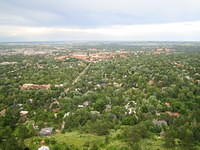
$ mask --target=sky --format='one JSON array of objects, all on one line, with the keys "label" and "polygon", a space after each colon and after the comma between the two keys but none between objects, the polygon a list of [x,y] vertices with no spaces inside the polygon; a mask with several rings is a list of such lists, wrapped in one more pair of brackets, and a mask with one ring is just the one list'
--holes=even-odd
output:
[{"label": "sky", "polygon": [[0,0],[0,42],[29,41],[68,41],[91,40],[98,41],[96,40],[111,41],[200,41],[200,0]]}]

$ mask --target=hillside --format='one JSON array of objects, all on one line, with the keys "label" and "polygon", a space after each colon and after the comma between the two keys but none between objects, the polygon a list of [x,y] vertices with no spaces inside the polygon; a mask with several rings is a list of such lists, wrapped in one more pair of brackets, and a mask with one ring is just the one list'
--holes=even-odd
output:
[{"label": "hillside", "polygon": [[[181,48],[183,43],[174,43],[176,44],[165,43],[161,45],[153,43],[141,43],[130,46],[125,43],[111,44],[105,45],[105,43],[91,46],[86,44],[78,46],[75,43],[71,48],[68,44],[50,45],[46,46],[40,45],[28,45],[32,49],[30,53],[25,53],[21,54],[23,48],[16,46],[8,47],[12,52],[1,49],[0,66],[0,150],[14,150],[21,149],[27,146],[31,149],[38,149],[40,141],[45,140],[52,150],[88,150],[177,150],[200,150],[200,144],[200,68],[200,47],[198,43]],[[39,48],[44,50],[44,54],[35,54]],[[42,129],[50,130],[43,132]]]}]

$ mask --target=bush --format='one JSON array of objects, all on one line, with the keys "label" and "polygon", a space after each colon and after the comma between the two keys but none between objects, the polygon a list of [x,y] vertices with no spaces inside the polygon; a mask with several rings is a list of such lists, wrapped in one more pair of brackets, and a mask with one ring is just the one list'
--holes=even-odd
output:
[{"label": "bush", "polygon": [[111,122],[103,120],[97,120],[96,122],[88,121],[86,126],[85,127],[85,131],[87,132],[94,133],[98,135],[106,135],[108,134],[110,129],[114,127],[114,126]]},{"label": "bush", "polygon": [[150,136],[150,135],[148,123],[144,122],[141,123],[136,125],[132,127],[129,127],[125,128],[120,137],[130,144],[131,144],[131,145],[136,143],[145,138],[151,137]]}]

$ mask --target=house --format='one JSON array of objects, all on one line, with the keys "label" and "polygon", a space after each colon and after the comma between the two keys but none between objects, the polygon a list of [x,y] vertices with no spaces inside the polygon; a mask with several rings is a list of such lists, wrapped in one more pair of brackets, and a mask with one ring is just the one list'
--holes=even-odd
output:
[{"label": "house", "polygon": [[65,123],[66,124],[64,120],[63,121],[61,127],[62,131],[65,127]]},{"label": "house", "polygon": [[27,100],[31,103],[33,103],[33,99],[29,99]]},{"label": "house", "polygon": [[100,114],[100,112],[98,111],[90,111],[91,114],[95,115],[96,114]]},{"label": "house", "polygon": [[55,87],[57,88],[65,86],[62,84],[56,84]]},{"label": "house", "polygon": [[56,120],[58,116],[56,112],[54,115],[54,116]]},{"label": "house", "polygon": [[180,115],[181,114],[177,112],[173,112],[167,111],[164,113],[166,113],[170,116],[175,117],[179,117]]},{"label": "house", "polygon": [[19,110],[23,110],[24,108],[23,109],[23,104],[17,104],[17,105],[19,108]]},{"label": "house", "polygon": [[30,112],[27,111],[20,111],[20,116],[25,116]]},{"label": "house", "polygon": [[35,84],[24,84],[21,86],[21,90],[34,89],[38,89],[36,90],[42,89],[46,89],[46,90],[50,88],[52,86],[49,84],[45,84],[41,85]]},{"label": "house", "polygon": [[110,105],[106,105],[105,108],[106,106],[105,111],[106,112],[110,112],[112,108],[112,106]]},{"label": "house", "polygon": [[152,85],[151,86],[155,84],[154,80],[150,80],[148,83],[148,85]]},{"label": "house", "polygon": [[125,109],[129,110],[127,109],[130,108],[132,105],[132,107],[136,107],[137,103],[135,101],[131,101],[129,102],[125,105]]},{"label": "house", "polygon": [[84,107],[89,106],[90,102],[89,101],[85,101],[84,103],[83,101],[83,105],[86,106]]},{"label": "house", "polygon": [[63,119],[64,119],[72,113],[68,112],[64,114]]},{"label": "house", "polygon": [[78,105],[78,108],[84,108],[84,105]]},{"label": "house", "polygon": [[43,128],[39,131],[39,135],[42,136],[47,136],[51,135],[53,131],[53,127],[46,127],[48,128]]},{"label": "house", "polygon": [[55,112],[59,112],[60,110],[60,108],[53,108],[52,111]]},{"label": "house", "polygon": [[0,111],[0,116],[5,116],[6,112],[6,109],[4,109]]},{"label": "house", "polygon": [[129,111],[124,113],[126,114],[130,114],[128,115],[135,114],[136,114],[136,108],[132,107],[131,107],[127,109]]},{"label": "house", "polygon": [[59,108],[60,106],[60,105],[59,101],[56,100],[50,104],[49,109],[55,108]]},{"label": "house", "polygon": [[165,102],[164,105],[168,107],[171,107],[171,104],[169,102]]},{"label": "house", "polygon": [[1,62],[0,65],[10,65],[17,64],[17,62]]},{"label": "house", "polygon": [[159,120],[153,119],[153,121],[152,121],[154,125],[161,126],[167,126],[168,125],[166,121],[164,120]]},{"label": "house", "polygon": [[118,88],[122,86],[122,84],[120,83],[115,82],[114,81],[113,86]]}]

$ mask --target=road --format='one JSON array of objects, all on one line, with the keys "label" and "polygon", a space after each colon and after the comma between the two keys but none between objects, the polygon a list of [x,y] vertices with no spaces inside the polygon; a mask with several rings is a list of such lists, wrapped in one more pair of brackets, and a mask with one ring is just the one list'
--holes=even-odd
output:
[{"label": "road", "polygon": [[[74,85],[78,82],[82,75],[83,76],[84,75],[91,65],[91,61],[85,68],[74,80],[71,85],[72,87]],[[70,87],[69,87],[64,90],[66,94],[68,91],[69,91]]]}]

